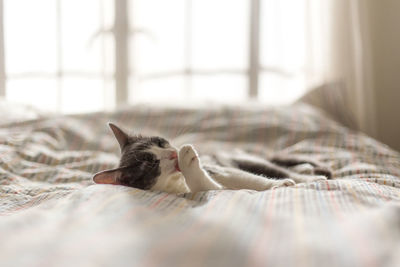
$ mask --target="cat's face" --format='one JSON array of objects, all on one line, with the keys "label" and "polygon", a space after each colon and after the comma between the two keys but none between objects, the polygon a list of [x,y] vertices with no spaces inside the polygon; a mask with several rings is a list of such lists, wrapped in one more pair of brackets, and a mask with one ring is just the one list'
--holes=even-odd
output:
[{"label": "cat's face", "polygon": [[121,156],[120,163],[118,168],[100,172],[94,175],[93,179],[96,183],[107,184],[115,184],[128,186],[143,189],[162,189],[168,178],[173,174],[179,170],[177,153],[177,149],[172,146],[168,141],[161,137],[155,136],[156,137],[129,136],[117,126],[110,123],[109,125],[113,132],[121,148]]}]

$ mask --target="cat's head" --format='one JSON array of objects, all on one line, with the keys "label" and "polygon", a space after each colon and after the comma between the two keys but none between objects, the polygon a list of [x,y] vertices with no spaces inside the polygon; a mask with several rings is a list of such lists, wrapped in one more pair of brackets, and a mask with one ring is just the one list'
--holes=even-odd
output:
[{"label": "cat's head", "polygon": [[120,128],[114,124],[108,123],[111,129],[120,146],[121,152],[121,158],[118,168],[102,171],[93,176],[93,181],[100,184],[108,184],[123,185],[143,189],[162,189],[170,176],[179,171],[177,149],[171,145],[168,141],[161,137],[156,136],[146,137],[139,135],[132,136],[127,134]]}]

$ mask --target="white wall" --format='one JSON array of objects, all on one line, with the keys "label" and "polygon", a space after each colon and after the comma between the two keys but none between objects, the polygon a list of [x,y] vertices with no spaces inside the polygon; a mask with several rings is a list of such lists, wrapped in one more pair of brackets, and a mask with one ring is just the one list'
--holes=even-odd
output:
[{"label": "white wall", "polygon": [[376,107],[377,131],[378,139],[400,152],[400,0],[370,0],[371,30],[373,59],[374,87],[376,102]]}]

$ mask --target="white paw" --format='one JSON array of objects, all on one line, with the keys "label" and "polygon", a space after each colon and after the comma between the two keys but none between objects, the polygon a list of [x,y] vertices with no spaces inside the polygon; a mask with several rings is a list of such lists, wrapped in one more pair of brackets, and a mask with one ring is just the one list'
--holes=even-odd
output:
[{"label": "white paw", "polygon": [[200,167],[200,163],[197,152],[196,151],[192,145],[185,145],[180,148],[179,153],[178,159],[179,163],[179,166],[182,171],[185,169],[192,168],[198,168]]},{"label": "white paw", "polygon": [[208,176],[208,174],[202,169],[200,160],[198,155],[196,151],[192,145],[185,145],[180,148],[178,157],[179,167],[191,192],[196,192],[200,191],[220,189],[223,188],[219,184],[212,180],[212,178]]},{"label": "white paw", "polygon": [[292,186],[296,184],[294,180],[290,179],[282,179],[274,181],[274,187],[273,185],[272,189],[280,187],[285,187]]},{"label": "white paw", "polygon": [[297,175],[292,177],[293,180],[299,183],[305,183],[321,181],[326,181],[327,179],[327,177],[322,175]]},{"label": "white paw", "polygon": [[185,145],[180,148],[179,153],[178,159],[179,163],[179,168],[180,168],[183,175],[188,183],[193,183],[197,180],[200,180],[205,175],[203,170],[202,169],[199,157],[196,151],[192,145]]},{"label": "white paw", "polygon": [[318,176],[310,176],[309,181],[311,182],[322,181],[326,181],[328,178],[326,176],[320,175],[316,175]]},{"label": "white paw", "polygon": [[314,175],[310,176],[306,176],[304,179],[304,182],[311,182],[324,181],[328,180],[326,179],[328,178],[322,175]]}]

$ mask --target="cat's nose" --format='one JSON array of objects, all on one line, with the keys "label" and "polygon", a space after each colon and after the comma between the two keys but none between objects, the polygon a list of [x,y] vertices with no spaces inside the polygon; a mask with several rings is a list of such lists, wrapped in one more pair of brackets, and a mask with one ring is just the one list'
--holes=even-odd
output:
[{"label": "cat's nose", "polygon": [[172,153],[171,151],[170,158],[171,159],[177,159],[178,158],[177,153],[178,152],[173,151]]}]

